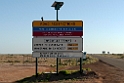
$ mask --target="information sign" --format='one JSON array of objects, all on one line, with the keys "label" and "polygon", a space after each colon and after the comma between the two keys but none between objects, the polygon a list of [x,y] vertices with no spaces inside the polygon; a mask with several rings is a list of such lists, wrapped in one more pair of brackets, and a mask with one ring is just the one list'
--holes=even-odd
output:
[{"label": "information sign", "polygon": [[32,52],[32,56],[35,57],[49,58],[81,58],[83,54],[82,52]]},{"label": "information sign", "polygon": [[81,21],[33,21],[32,24],[32,36],[83,36],[83,22]]},{"label": "information sign", "polygon": [[66,27],[74,26],[72,27],[77,26],[78,27],[79,26],[83,26],[83,22],[81,21],[46,21],[36,20],[32,22],[32,27],[44,27],[42,26],[47,27],[51,27],[56,26],[54,27],[66,26],[64,27],[68,26]]},{"label": "information sign", "polygon": [[83,49],[83,39],[81,38],[76,38],[72,37],[74,38],[32,38],[32,50],[35,51],[82,51]]}]

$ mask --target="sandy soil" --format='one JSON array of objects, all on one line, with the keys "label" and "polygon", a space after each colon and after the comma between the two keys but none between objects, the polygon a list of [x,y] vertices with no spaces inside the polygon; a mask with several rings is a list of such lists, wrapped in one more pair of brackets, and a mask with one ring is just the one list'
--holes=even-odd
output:
[{"label": "sandy soil", "polygon": [[[5,82],[12,82],[17,80],[22,79],[26,77],[31,76],[35,74],[35,66],[0,66],[0,83]],[[38,71],[40,72],[44,71],[42,72],[48,71],[53,68],[45,67],[40,67],[39,66]]]},{"label": "sandy soil", "polygon": [[[70,80],[64,81],[59,81],[59,83],[64,83],[62,82],[69,83],[67,82],[73,83],[71,82],[76,83],[124,83],[124,71],[120,69],[116,68],[101,61],[91,64],[83,66],[85,68],[91,68],[98,76],[98,78],[88,79],[87,79],[84,81],[80,79],[81,80],[71,81]],[[35,74],[35,66],[11,66],[7,65],[9,66],[5,65],[7,66],[2,65],[1,67],[0,65],[0,83],[4,83],[5,82],[7,83],[16,81],[22,79],[26,77],[29,77]],[[53,67],[43,66],[39,66],[38,69],[39,72],[50,71],[55,71],[55,68]],[[64,69],[72,70],[77,69],[79,69],[79,66],[73,66],[72,68],[72,66],[67,68],[65,67]],[[54,83],[58,83],[58,81],[54,81]],[[60,70],[62,70],[61,67]]]}]

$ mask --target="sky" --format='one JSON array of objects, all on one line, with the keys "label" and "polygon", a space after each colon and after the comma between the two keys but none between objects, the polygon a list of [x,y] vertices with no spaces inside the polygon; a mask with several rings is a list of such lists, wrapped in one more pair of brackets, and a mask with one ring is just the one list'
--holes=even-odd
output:
[{"label": "sky", "polygon": [[[84,24],[83,27],[83,34],[84,32],[83,39],[83,51],[85,51],[88,53],[102,53],[102,51],[104,51],[112,53],[124,53],[124,0],[58,0],[58,2],[64,2],[64,4],[59,11],[59,20],[82,20]],[[56,20],[56,12],[53,7],[50,6],[53,4],[54,0],[0,0],[0,54],[31,54],[32,52],[32,37],[33,39],[32,32],[32,21],[35,20],[40,20],[43,15],[44,20]]]}]

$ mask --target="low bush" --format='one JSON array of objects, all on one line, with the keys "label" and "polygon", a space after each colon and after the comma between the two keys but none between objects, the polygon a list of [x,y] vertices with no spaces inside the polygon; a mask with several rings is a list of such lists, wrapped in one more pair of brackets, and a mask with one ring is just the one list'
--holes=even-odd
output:
[{"label": "low bush", "polygon": [[12,63],[14,61],[9,60],[5,62],[9,63]]},{"label": "low bush", "polygon": [[60,74],[67,75],[71,74],[72,73],[68,70],[63,70],[59,72]]},{"label": "low bush", "polygon": [[117,54],[118,56],[122,56],[124,54]]},{"label": "low bush", "polygon": [[20,63],[22,61],[17,60],[13,61],[16,63]]},{"label": "low bush", "polygon": [[122,59],[124,58],[124,56],[119,57]]}]

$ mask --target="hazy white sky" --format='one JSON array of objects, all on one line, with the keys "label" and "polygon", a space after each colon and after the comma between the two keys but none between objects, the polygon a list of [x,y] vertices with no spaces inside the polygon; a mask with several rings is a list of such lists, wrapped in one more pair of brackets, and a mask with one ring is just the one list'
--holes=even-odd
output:
[{"label": "hazy white sky", "polygon": [[[59,10],[59,20],[83,20],[84,24],[84,37],[83,35],[84,41],[84,50],[88,53],[102,53],[103,49],[104,51],[108,51],[111,53],[124,53],[124,0],[57,0],[59,1],[63,1],[64,3],[63,7]],[[0,49],[0,53],[14,53],[12,54],[19,53],[32,53],[32,21],[35,20],[39,20],[43,16],[45,21],[46,20],[56,20],[56,14],[55,10],[50,6],[53,4],[54,0],[4,0],[0,0]]]}]

